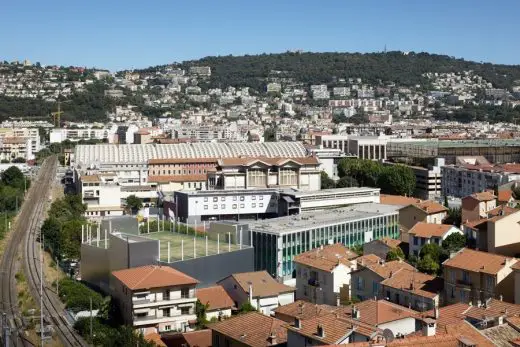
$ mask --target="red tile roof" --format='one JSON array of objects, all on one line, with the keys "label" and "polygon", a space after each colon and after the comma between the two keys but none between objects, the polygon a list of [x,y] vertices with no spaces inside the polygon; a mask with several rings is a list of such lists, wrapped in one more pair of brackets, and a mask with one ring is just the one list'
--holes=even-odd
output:
[{"label": "red tile roof", "polygon": [[156,346],[161,347],[167,347],[167,345],[162,341],[161,336],[157,333],[149,333],[144,336],[144,339],[148,341],[153,342]]},{"label": "red tile roof", "polygon": [[332,272],[340,263],[349,267],[353,265],[351,260],[358,257],[358,255],[343,245],[338,243],[338,244],[329,245],[314,249],[300,254],[294,257],[293,262],[325,271]]},{"label": "red tile roof", "polygon": [[205,329],[203,330],[188,332],[183,333],[182,335],[187,344],[187,347],[212,347],[212,333],[210,329]]},{"label": "red tile roof", "polygon": [[276,296],[282,293],[294,292],[295,288],[283,284],[278,282],[270,276],[268,272],[264,270],[265,271],[250,272],[233,274],[217,282],[217,285],[226,279],[226,278],[231,277],[235,280],[245,293],[249,293],[249,286],[252,286],[253,297],[269,297]]},{"label": "red tile roof", "polygon": [[451,228],[457,228],[452,225],[446,224],[437,224],[421,222],[417,222],[407,233],[412,234],[418,237],[424,238],[439,237],[443,237]]},{"label": "red tile roof", "polygon": [[485,192],[474,193],[469,196],[470,197],[479,201],[490,201],[496,199],[496,197],[493,193],[488,191],[483,191]]},{"label": "red tile roof", "polygon": [[[286,305],[277,307],[274,311],[276,317],[281,316],[293,318],[298,318],[302,320],[309,319],[329,314],[338,310],[338,307],[334,306],[324,305],[319,305],[315,304],[302,300],[298,300],[294,302]],[[283,320],[285,319],[279,318]]]},{"label": "red tile roof", "polygon": [[394,274],[389,278],[381,282],[381,285],[408,292],[418,296],[429,298],[435,298],[442,291],[444,283],[442,278],[433,276],[416,271],[407,269],[401,269]]},{"label": "red tile roof", "polygon": [[272,317],[267,316],[255,311],[239,315],[214,324],[210,324],[209,328],[238,342],[243,345],[255,347],[265,347],[270,345],[269,340],[271,336],[276,337],[276,344],[286,343],[287,339],[287,333],[286,322]]},{"label": "red tile roof", "polygon": [[436,214],[438,213],[447,211],[448,209],[444,206],[434,201],[429,200],[418,203],[417,203],[413,205],[425,211],[428,214]]},{"label": "red tile roof", "polygon": [[352,312],[354,306],[358,310],[360,315],[358,320],[366,324],[376,327],[382,324],[406,318],[420,318],[420,313],[414,310],[390,302],[385,300],[379,300],[369,299],[350,306],[341,307],[339,311],[341,317],[345,317],[353,319]]},{"label": "red tile roof", "polygon": [[196,295],[199,301],[204,305],[208,304],[208,311],[223,309],[229,309],[234,306],[234,302],[232,299],[222,286],[219,285],[215,286],[198,289],[197,288]]},{"label": "red tile roof", "polygon": [[498,193],[498,201],[501,202],[508,202],[513,198],[512,193],[512,191],[510,190],[504,189],[506,190],[499,190]]},{"label": "red tile roof", "polygon": [[407,206],[411,204],[413,204],[420,203],[422,200],[416,198],[397,195],[380,194],[380,202],[381,204],[392,205],[396,205]]},{"label": "red tile roof", "polygon": [[193,174],[189,175],[157,175],[148,177],[148,182],[153,183],[166,183],[175,182],[179,183],[186,182],[205,182],[207,179],[207,174]]},{"label": "red tile roof", "polygon": [[183,285],[193,285],[198,283],[197,280],[177,270],[167,266],[148,265],[139,267],[115,271],[111,274],[131,290],[138,290]]},{"label": "red tile roof", "polygon": [[359,267],[357,271],[363,271],[365,268],[377,274],[384,279],[388,278],[398,271],[402,269],[416,270],[413,266],[401,260],[395,260],[388,262],[384,261],[362,265],[358,262]]},{"label": "red tile roof", "polygon": [[467,248],[463,248],[451,258],[446,260],[442,265],[445,266],[462,269],[473,272],[480,272],[488,274],[495,274],[505,267],[513,265],[517,260],[517,259],[496,254],[474,250]]}]

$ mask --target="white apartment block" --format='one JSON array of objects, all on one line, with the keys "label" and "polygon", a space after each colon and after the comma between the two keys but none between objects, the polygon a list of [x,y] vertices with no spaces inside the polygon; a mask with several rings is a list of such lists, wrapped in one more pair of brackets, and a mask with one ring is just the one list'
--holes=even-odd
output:
[{"label": "white apartment block", "polygon": [[50,143],[60,143],[66,140],[72,141],[74,142],[82,140],[105,140],[109,143],[113,143],[115,138],[115,134],[117,130],[117,126],[113,126],[115,127],[98,129],[92,128],[60,128],[52,129],[50,133]]},{"label": "white apartment block", "polygon": [[185,331],[196,322],[196,315],[195,308],[197,300],[195,288],[198,280],[170,267],[149,265],[121,270],[113,271],[110,280],[110,294],[117,304],[125,324],[132,326],[141,333],[161,333],[171,331]]},{"label": "white apartment block", "polygon": [[82,200],[87,205],[87,209],[85,215],[89,217],[119,216],[123,214],[123,210],[121,207],[121,187],[118,183],[117,178],[114,174],[98,174],[94,175],[82,175],[77,182],[78,190],[81,194]]},{"label": "white apartment block", "polygon": [[365,136],[343,135],[316,135],[316,144],[320,145],[324,148],[341,149],[346,154],[355,156],[361,159],[384,160],[387,158],[387,143],[389,138],[385,135],[375,136]]}]

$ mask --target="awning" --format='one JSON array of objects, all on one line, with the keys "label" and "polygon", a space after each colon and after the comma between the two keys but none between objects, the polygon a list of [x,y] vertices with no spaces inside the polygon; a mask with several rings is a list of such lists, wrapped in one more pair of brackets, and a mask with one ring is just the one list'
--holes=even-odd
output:
[{"label": "awning", "polygon": [[136,309],[134,310],[134,314],[148,313],[149,312],[149,308],[143,308],[141,309]]},{"label": "awning", "polygon": [[296,201],[294,200],[289,196],[284,195],[284,196],[281,197],[287,202],[289,203],[293,203]]}]

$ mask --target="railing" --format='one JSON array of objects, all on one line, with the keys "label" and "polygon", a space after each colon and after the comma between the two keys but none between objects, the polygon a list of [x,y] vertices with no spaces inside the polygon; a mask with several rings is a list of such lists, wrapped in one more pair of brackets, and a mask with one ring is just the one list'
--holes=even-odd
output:
[{"label": "railing", "polygon": [[194,310],[190,310],[188,313],[182,314],[163,316],[159,316],[155,315],[149,316],[136,316],[134,315],[133,319],[134,323],[146,322],[156,320],[166,319],[171,318],[175,318],[188,315],[195,315]]},{"label": "railing", "polygon": [[151,303],[159,303],[168,301],[172,301],[184,299],[193,299],[197,297],[191,293],[187,295],[182,295],[179,297],[174,297],[170,296],[161,298],[163,299],[158,300],[154,298],[155,299],[147,299],[149,298],[143,299],[135,299],[132,301],[133,305],[137,305]]}]

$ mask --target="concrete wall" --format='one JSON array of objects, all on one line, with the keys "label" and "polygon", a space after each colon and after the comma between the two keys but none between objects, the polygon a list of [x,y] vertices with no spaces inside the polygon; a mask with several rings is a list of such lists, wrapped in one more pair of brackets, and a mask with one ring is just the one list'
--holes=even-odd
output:
[{"label": "concrete wall", "polygon": [[81,252],[80,273],[81,279],[102,290],[103,292],[108,293],[109,289],[109,277],[110,273],[109,250],[85,244],[81,244]]},{"label": "concrete wall", "polygon": [[416,331],[416,325],[415,318],[414,318],[408,317],[410,318],[405,318],[379,325],[378,328],[382,329],[382,330],[386,329],[390,329],[394,334],[394,336],[400,333],[400,334],[407,335],[412,333]]},{"label": "concrete wall", "polygon": [[163,263],[163,265],[168,265],[200,281],[198,287],[207,287],[215,284],[216,282],[233,273],[237,273],[254,271],[254,264],[253,260],[254,252],[253,248],[247,248],[228,253],[224,253],[176,262],[169,264]]},{"label": "concrete wall", "polygon": [[487,222],[488,227],[487,250],[492,253],[496,253],[509,256],[515,256],[520,253],[520,212],[516,212],[501,218],[493,222],[491,221]]}]

